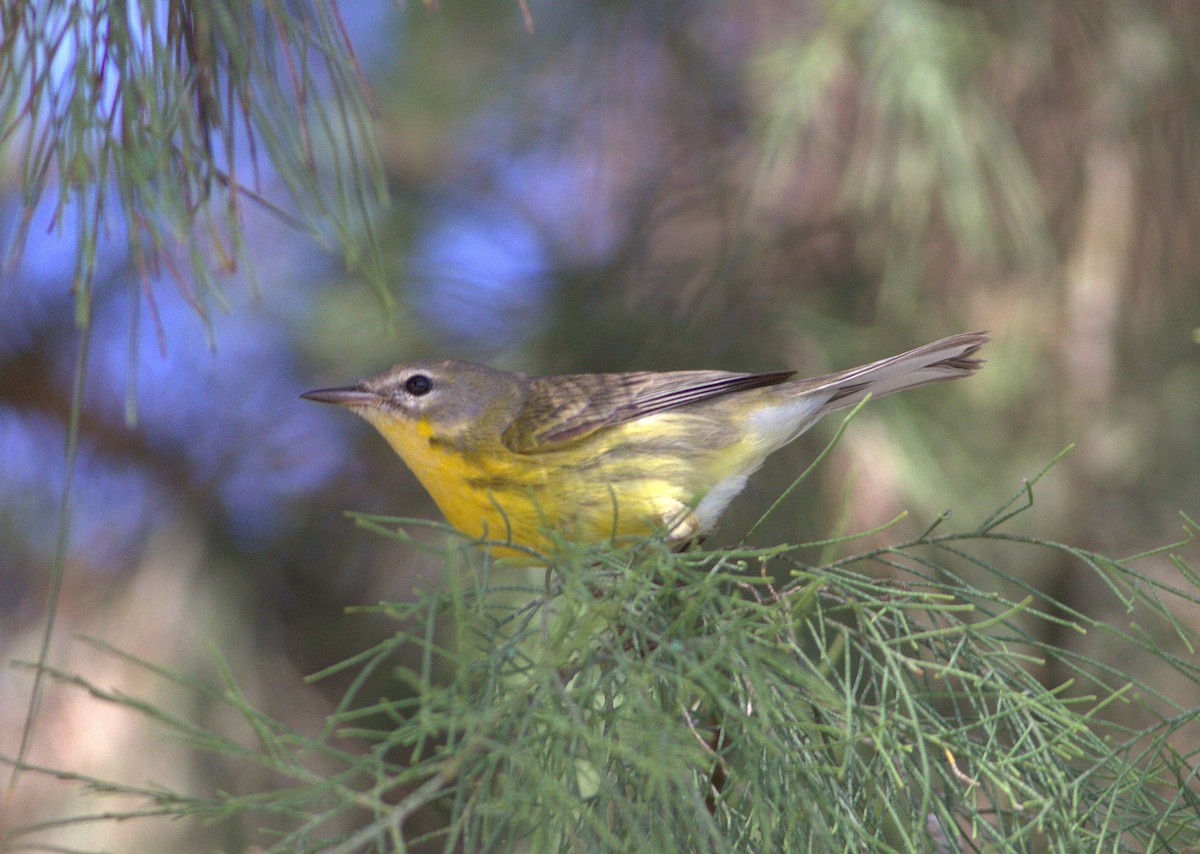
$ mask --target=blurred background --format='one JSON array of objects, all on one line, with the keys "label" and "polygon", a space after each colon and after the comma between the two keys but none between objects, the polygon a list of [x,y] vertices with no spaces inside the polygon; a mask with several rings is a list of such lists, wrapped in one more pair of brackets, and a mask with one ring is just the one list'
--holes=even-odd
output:
[{"label": "blurred background", "polygon": [[[1181,0],[897,0],[893,2],[530,2],[533,31],[515,2],[347,4],[341,13],[380,112],[374,129],[392,202],[378,228],[395,304],[387,305],[327,247],[253,204],[244,209],[244,239],[255,270],[229,273],[210,325],[198,318],[187,289],[164,274],[145,292],[119,232],[100,248],[67,568],[52,663],[170,705],[171,693],[77,639],[87,634],[201,679],[219,680],[211,650],[218,649],[253,702],[300,729],[316,731],[344,684],[305,684],[303,676],[358,651],[391,627],[343,609],[407,596],[443,573],[440,559],[356,529],[343,510],[437,518],[436,509],[380,438],[351,414],[299,400],[303,390],[349,383],[408,358],[454,356],[536,373],[674,368],[799,369],[811,376],[877,359],[958,331],[992,330],[985,371],[970,380],[875,402],[857,418],[829,461],[755,533],[757,543],[818,539],[909,516],[874,542],[912,537],[949,508],[948,528],[971,528],[1072,442],[1076,447],[1041,483],[1018,529],[1122,558],[1178,539],[1181,512],[1200,514],[1200,8]],[[3,269],[0,297],[0,652],[5,660],[35,658],[67,469],[63,454],[80,339],[74,320],[72,210],[37,209],[20,262]],[[201,759],[79,692],[52,686],[43,705],[32,762],[108,777],[202,789],[252,787],[212,757]],[[832,436],[832,419],[774,458],[734,504],[711,544],[735,543]],[[174,826],[93,826],[63,834],[63,843],[129,850],[241,850],[236,829]],[[1123,619],[1121,608],[1081,565],[1007,551],[1003,566],[1079,610]],[[0,826],[78,808],[71,790],[29,774],[0,808]],[[15,754],[31,681],[26,671],[0,670],[0,752]],[[22,203],[13,156],[0,163],[0,234],[19,233]],[[200,705],[175,710],[207,723],[218,712]],[[1142,565],[1152,575],[1177,572],[1165,557]],[[265,163],[259,191],[281,196]],[[137,425],[125,423],[130,392],[137,400]]]}]

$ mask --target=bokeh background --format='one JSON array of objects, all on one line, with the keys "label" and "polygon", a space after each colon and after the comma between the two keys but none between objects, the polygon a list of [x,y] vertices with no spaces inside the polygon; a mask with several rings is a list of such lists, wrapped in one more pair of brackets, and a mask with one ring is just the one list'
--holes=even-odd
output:
[{"label": "bokeh background", "polygon": [[[958,331],[991,329],[987,368],[975,378],[871,404],[822,468],[756,532],[756,542],[794,542],[872,526],[909,511],[878,543],[920,532],[943,509],[964,529],[988,514],[1070,443],[1077,447],[1040,483],[1020,529],[1122,558],[1179,538],[1181,512],[1200,512],[1200,8],[1182,0],[968,0],[530,3],[533,32],[515,2],[346,4],[343,17],[380,111],[375,130],[392,202],[379,223],[395,304],[388,308],[327,246],[252,205],[243,219],[254,278],[241,268],[222,282],[227,301],[206,325],[172,276],[153,281],[160,333],[119,234],[100,249],[68,565],[52,662],[167,705],[178,701],[159,684],[77,640],[87,634],[200,679],[217,680],[215,648],[255,703],[301,729],[316,731],[342,684],[305,684],[303,676],[354,653],[390,627],[343,609],[406,596],[444,571],[438,558],[357,529],[343,510],[436,518],[436,509],[379,438],[352,415],[297,399],[308,388],[346,384],[404,359],[450,355],[532,372],[692,368],[836,371]],[[63,454],[79,340],[73,312],[71,216],[46,203],[36,211],[20,261],[0,273],[0,648],[4,660],[35,657],[66,472]],[[232,768],[158,740],[143,722],[60,686],[44,702],[32,761],[91,774],[201,789],[253,787]],[[103,824],[64,833],[65,843],[128,850],[240,849],[237,829]],[[837,425],[825,424],[773,459],[733,507],[713,542],[736,542],[819,450]],[[1009,552],[1003,566],[1080,611],[1122,614],[1081,565]],[[3,826],[80,807],[71,788],[28,774],[0,808]],[[0,751],[15,754],[30,681],[25,670],[0,670]],[[16,235],[22,208],[12,158],[0,164],[0,230]],[[175,710],[211,724],[215,710],[196,704]],[[264,163],[260,190],[287,202]],[[1166,576],[1177,570],[1163,557],[1142,568]],[[137,426],[125,423],[128,395],[137,397]]]}]

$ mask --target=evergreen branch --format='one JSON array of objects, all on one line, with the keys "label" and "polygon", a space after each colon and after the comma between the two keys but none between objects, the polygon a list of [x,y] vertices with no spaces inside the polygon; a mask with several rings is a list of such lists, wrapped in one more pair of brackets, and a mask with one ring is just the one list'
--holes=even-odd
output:
[{"label": "evergreen branch", "polygon": [[[1198,600],[1185,581],[1161,582],[1118,561],[1068,546],[987,527],[984,531],[926,533],[922,538],[809,566],[798,561],[799,547],[675,552],[655,539],[625,548],[565,548],[539,584],[492,584],[487,563],[406,601],[366,608],[396,622],[394,635],[316,677],[350,674],[350,685],[320,734],[309,737],[268,719],[244,701],[226,670],[220,690],[180,680],[148,663],[125,659],[235,709],[252,733],[251,743],[210,732],[121,692],[102,691],[69,674],[50,673],[155,722],[184,743],[271,770],[288,784],[250,794],[197,798],[150,789],[93,788],[97,795],[142,797],[146,808],[224,820],[257,812],[283,829],[266,850],[406,850],[417,843],[480,851],[529,850],[957,850],[1038,845],[1053,851],[1171,846],[1200,832],[1194,748],[1199,709],[1185,707],[1134,675],[1076,649],[1055,647],[1038,636],[1039,625],[1103,632],[1116,643],[1143,651],[1177,676],[1200,685],[1200,669],[1184,655],[1156,647],[1147,636],[1065,608],[977,554],[978,548],[1051,549],[1080,560],[1105,579],[1103,589],[1134,614],[1163,618],[1178,646],[1197,643],[1193,631],[1166,616],[1162,593]],[[957,579],[948,558],[980,569],[1022,595],[1016,601]],[[394,695],[363,702],[366,674],[393,673]],[[864,576],[855,569],[881,564],[911,576],[903,582]],[[1053,663],[1066,668],[1067,678],[1046,686],[1032,675]],[[410,830],[416,816],[443,816],[436,829]],[[401,520],[365,520],[391,535]],[[451,567],[464,555],[456,546],[445,553]]]}]

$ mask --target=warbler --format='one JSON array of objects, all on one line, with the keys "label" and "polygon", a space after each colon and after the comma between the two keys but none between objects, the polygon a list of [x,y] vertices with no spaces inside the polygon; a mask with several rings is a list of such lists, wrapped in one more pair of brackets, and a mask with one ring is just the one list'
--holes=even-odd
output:
[{"label": "warbler", "polygon": [[313,390],[302,398],[344,406],[372,424],[413,472],[451,524],[469,537],[490,540],[501,554],[549,553],[556,537],[585,542],[617,540],[660,532],[680,544],[708,531],[769,455],[796,438],[827,413],[853,406],[870,393],[875,397],[970,375],[983,363],[973,355],[990,339],[984,332],[958,334],[861,367],[813,378],[798,378],[795,372],[742,373],[708,370],[531,376],[459,360],[417,361],[399,364],[354,386]]}]

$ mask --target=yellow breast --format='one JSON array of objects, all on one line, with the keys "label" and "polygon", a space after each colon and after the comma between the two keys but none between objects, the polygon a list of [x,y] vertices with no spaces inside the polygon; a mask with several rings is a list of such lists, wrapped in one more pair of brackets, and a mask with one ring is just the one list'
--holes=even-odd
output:
[{"label": "yellow breast", "polygon": [[661,426],[638,422],[562,449],[532,454],[516,454],[499,442],[477,443],[467,452],[437,434],[427,419],[412,421],[365,414],[424,486],[450,524],[470,537],[513,543],[545,553],[553,549],[552,533],[569,540],[592,542],[648,535],[665,528],[685,537],[695,533],[699,523],[691,516],[692,504],[707,489],[708,481],[720,476],[723,466],[672,451]]}]

